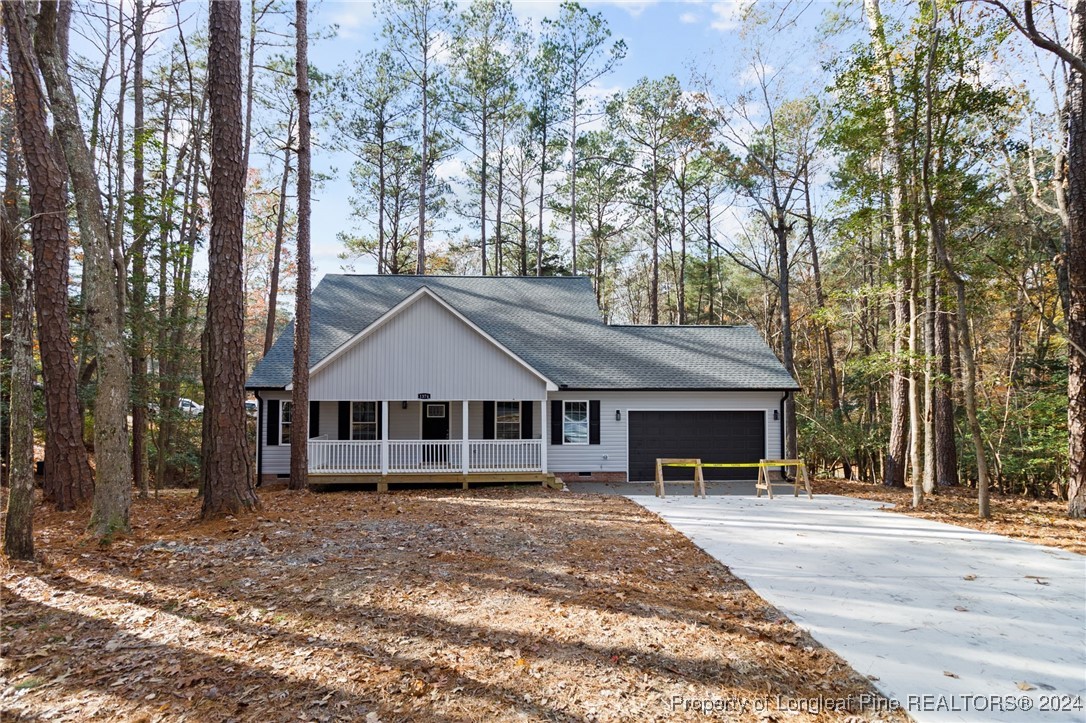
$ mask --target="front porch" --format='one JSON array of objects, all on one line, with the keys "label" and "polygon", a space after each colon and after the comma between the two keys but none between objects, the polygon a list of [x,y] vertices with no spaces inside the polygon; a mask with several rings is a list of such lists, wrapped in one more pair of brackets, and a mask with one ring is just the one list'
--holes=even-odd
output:
[{"label": "front porch", "polygon": [[[491,401],[462,400],[456,401],[426,400],[336,401],[314,401],[310,407],[310,439],[308,443],[308,467],[312,483],[381,482],[387,479],[421,475],[434,482],[493,481],[485,478],[496,475],[511,482],[510,475],[528,475],[533,482],[545,478],[547,449],[541,430],[545,429],[547,410],[542,400]],[[291,424],[289,403],[280,417],[280,424]]]}]

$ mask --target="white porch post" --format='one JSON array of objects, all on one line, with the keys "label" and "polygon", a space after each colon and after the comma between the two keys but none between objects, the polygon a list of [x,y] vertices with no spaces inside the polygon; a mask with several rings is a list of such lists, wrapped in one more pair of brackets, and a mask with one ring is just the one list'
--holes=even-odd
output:
[{"label": "white porch post", "polygon": [[540,443],[541,445],[540,459],[541,463],[541,472],[546,473],[548,469],[548,464],[547,457],[549,430],[547,417],[548,411],[548,401],[545,397],[541,403]]},{"label": "white porch post", "polygon": [[469,473],[469,400],[462,400],[462,435],[461,445],[462,471],[465,476]]},{"label": "white porch post", "polygon": [[387,477],[389,470],[389,448],[388,443],[389,437],[388,432],[390,424],[389,421],[389,407],[388,400],[381,400],[381,445],[380,449],[381,469],[381,474]]}]

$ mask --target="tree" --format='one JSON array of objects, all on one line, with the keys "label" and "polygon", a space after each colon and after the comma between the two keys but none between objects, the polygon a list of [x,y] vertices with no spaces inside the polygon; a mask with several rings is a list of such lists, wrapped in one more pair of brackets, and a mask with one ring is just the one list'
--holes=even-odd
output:
[{"label": "tree", "polygon": [[1019,16],[998,0],[985,0],[1001,9],[1012,24],[1035,45],[1055,55],[1065,63],[1070,72],[1066,107],[1067,127],[1066,140],[1067,144],[1066,173],[1068,231],[1065,251],[1069,292],[1069,302],[1067,311],[1068,339],[1068,428],[1069,446],[1068,515],[1074,518],[1086,518],[1086,0],[1072,0],[1068,4],[1070,35],[1069,42],[1063,44],[1038,30],[1034,17],[1034,3],[1030,0],[1023,1],[1023,15]]},{"label": "tree", "polygon": [[[29,560],[34,556],[33,535],[34,463],[33,410],[32,289],[31,274],[23,259],[23,241],[16,231],[20,215],[17,185],[19,170],[11,114],[7,112],[2,131],[5,160],[4,208],[0,216],[0,266],[10,294],[11,320],[9,343],[11,358],[11,374],[8,425],[9,429],[8,486],[4,531],[3,551],[9,558]],[[16,66],[13,50],[8,45],[12,68]]]},{"label": "tree", "polygon": [[635,157],[641,187],[645,195],[637,204],[647,218],[651,257],[651,277],[649,284],[650,324],[659,324],[660,254],[660,243],[663,230],[662,198],[670,176],[671,156],[671,145],[681,130],[681,125],[671,122],[683,96],[677,77],[670,75],[659,80],[641,79],[623,96],[612,100],[608,109],[611,124],[625,137]]},{"label": "tree", "polygon": [[296,0],[295,22],[296,32],[296,93],[298,109],[298,182],[297,277],[294,328],[294,344],[292,388],[293,423],[291,427],[291,440],[292,450],[289,488],[295,490],[305,489],[308,485],[309,391],[310,307],[311,285],[310,236],[311,196],[311,155],[310,104],[307,21],[308,0]]},{"label": "tree", "polygon": [[240,21],[240,6],[233,2],[215,2],[209,8],[208,90],[211,124],[211,158],[210,193],[211,225],[209,241],[209,294],[207,308],[204,417],[203,518],[209,518],[255,509],[258,505],[251,478],[244,399],[245,366],[242,273],[245,174],[242,132]]},{"label": "tree", "polygon": [[[521,35],[509,0],[475,0],[462,13],[454,29],[454,40],[451,45],[452,62],[448,91],[456,122],[468,144],[462,144],[475,159],[478,188],[481,272],[485,275],[487,268],[487,201],[491,191],[489,167],[494,139],[502,130],[494,125],[508,126],[507,119],[515,102],[517,89],[512,75]],[[501,236],[501,208],[495,211],[495,235]],[[500,264],[496,261],[492,268],[494,274],[501,274]],[[499,178],[496,191],[500,200],[501,182]],[[500,165],[503,156],[499,150],[497,158]]]},{"label": "tree", "polygon": [[384,24],[384,33],[394,54],[398,56],[401,66],[409,84],[415,89],[418,103],[420,127],[419,133],[418,204],[418,234],[416,274],[426,274],[426,261],[427,209],[430,202],[428,183],[439,153],[435,141],[439,128],[437,112],[441,109],[438,92],[445,70],[439,58],[447,47],[450,5],[440,0],[382,0],[377,7]]},{"label": "tree", "polygon": [[[891,403],[891,430],[886,460],[884,484],[888,486],[905,486],[905,459],[909,446],[909,386],[911,374],[904,360],[907,351],[911,321],[908,299],[911,292],[911,275],[906,272],[905,264],[909,254],[909,248],[904,211],[904,173],[900,150],[902,146],[897,109],[897,86],[879,0],[864,0],[864,8],[877,61],[878,89],[884,111],[884,140],[883,159],[886,165],[886,178],[889,185],[890,220],[895,258],[894,327],[894,345],[895,367],[892,380]],[[922,498],[921,480],[913,480],[914,506],[918,505]]]},{"label": "tree", "polygon": [[61,510],[69,510],[90,499],[93,493],[93,478],[82,436],[82,426],[77,391],[77,380],[68,309],[68,276],[69,254],[65,173],[55,154],[45,117],[46,102],[39,83],[38,61],[34,54],[26,12],[28,6],[16,3],[4,3],[3,12],[11,69],[15,114],[30,192],[31,236],[33,251],[34,298],[46,393],[45,497]]},{"label": "tree", "polygon": [[115,247],[111,250],[98,182],[78,114],[77,105],[64,54],[67,47],[71,8],[70,2],[43,2],[37,18],[36,47],[50,101],[55,131],[66,160],[75,200],[84,254],[84,270],[88,309],[98,360],[98,382],[95,397],[95,423],[94,430],[96,465],[94,500],[90,525],[96,535],[103,538],[117,532],[127,532],[130,528],[132,468],[126,422],[129,406],[130,364],[123,334],[124,327],[120,301],[123,296],[123,262]]},{"label": "tree", "polygon": [[[561,83],[565,106],[564,114],[569,120],[570,175],[576,176],[578,161],[578,126],[585,103],[585,93],[592,84],[610,72],[625,57],[626,45],[622,39],[607,46],[611,33],[602,14],[592,13],[576,2],[565,0],[561,6],[558,20],[544,20],[544,43],[549,46]],[[578,273],[577,252],[577,184],[570,185],[570,232],[572,259],[571,265],[573,276]]]}]

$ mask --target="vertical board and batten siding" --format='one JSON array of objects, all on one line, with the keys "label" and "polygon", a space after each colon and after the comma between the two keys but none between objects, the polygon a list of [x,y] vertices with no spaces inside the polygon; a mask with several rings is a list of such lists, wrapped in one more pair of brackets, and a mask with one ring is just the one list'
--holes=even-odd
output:
[{"label": "vertical board and batten siding", "polygon": [[546,393],[544,381],[432,298],[423,295],[364,338],[356,342],[328,364],[314,373],[310,382],[310,398],[324,400],[357,399],[417,399],[418,393],[430,393],[433,400],[543,399]]},{"label": "vertical board and batten siding", "polygon": [[[548,445],[548,466],[550,471],[571,473],[582,472],[627,472],[628,426],[629,411],[674,411],[695,410],[718,411],[765,411],[766,453],[769,457],[779,457],[781,453],[780,421],[773,421],[773,411],[779,409],[782,392],[692,392],[680,391],[654,392],[566,392],[550,393],[549,400],[577,401],[600,400],[600,445]],[[622,417],[620,421],[615,420],[616,410],[621,411]],[[549,428],[545,436],[549,443]]]}]

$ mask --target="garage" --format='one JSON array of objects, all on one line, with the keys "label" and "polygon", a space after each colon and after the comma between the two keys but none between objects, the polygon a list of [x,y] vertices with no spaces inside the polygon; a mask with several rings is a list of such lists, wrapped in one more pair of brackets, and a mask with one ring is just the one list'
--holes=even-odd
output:
[{"label": "garage", "polygon": [[[655,478],[656,458],[700,458],[704,463],[745,462],[756,462],[765,456],[765,411],[630,411],[629,416],[629,432],[628,445],[629,477],[630,481],[649,481]],[[706,469],[706,479],[754,479],[756,469],[734,469]],[[692,475],[687,469],[665,469],[665,479],[689,479]]]}]

